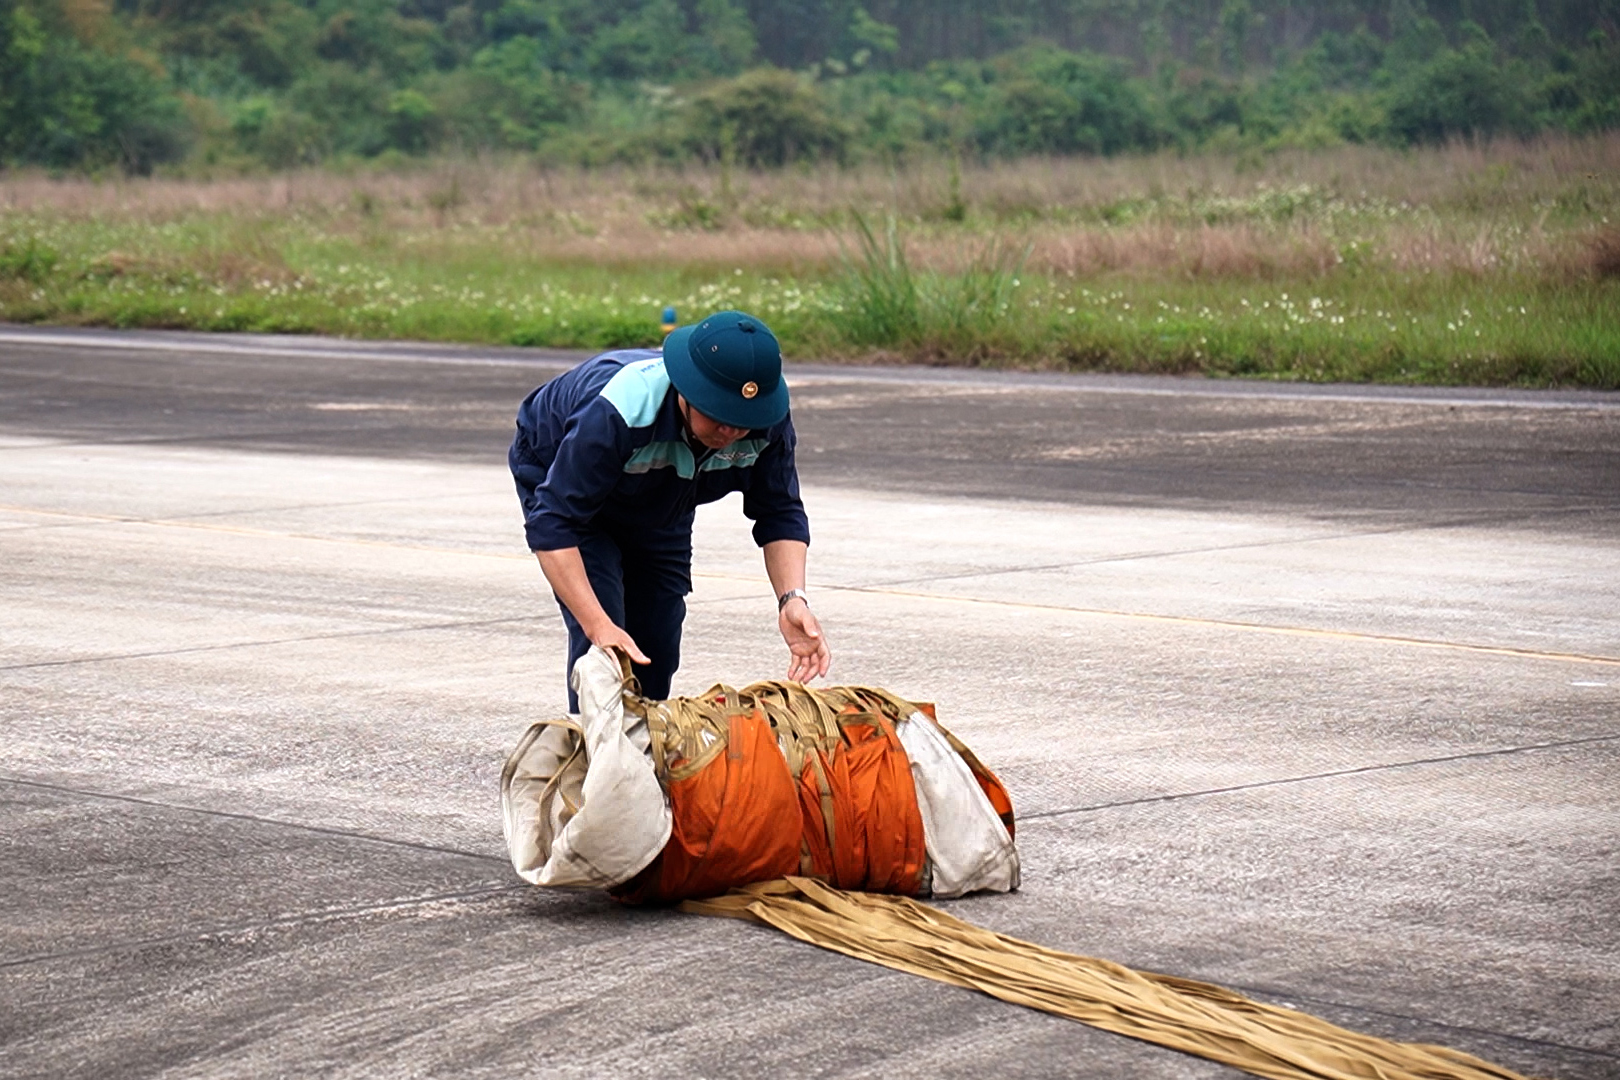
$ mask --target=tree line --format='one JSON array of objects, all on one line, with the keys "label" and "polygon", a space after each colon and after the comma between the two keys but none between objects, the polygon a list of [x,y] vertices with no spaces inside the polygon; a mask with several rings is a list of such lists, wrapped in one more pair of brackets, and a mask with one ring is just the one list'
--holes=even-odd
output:
[{"label": "tree line", "polygon": [[1620,125],[1620,0],[839,0],[0,0],[0,165],[146,173],[157,167],[279,168],[345,159],[498,149],[583,164],[700,158],[763,167],[812,158],[846,161],[929,152],[964,155],[1107,154],[1165,148],[1320,146],[1347,141],[1406,145],[1458,137],[1600,130]]}]

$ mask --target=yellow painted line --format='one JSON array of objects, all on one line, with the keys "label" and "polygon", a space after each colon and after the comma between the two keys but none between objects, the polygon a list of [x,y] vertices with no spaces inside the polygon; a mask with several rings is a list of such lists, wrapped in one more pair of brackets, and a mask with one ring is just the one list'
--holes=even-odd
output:
[{"label": "yellow painted line", "polygon": [[[1392,645],[1414,648],[1616,667],[1620,667],[1620,657],[1539,650],[1350,631],[1267,624],[1189,616],[1045,604],[886,588],[819,584],[818,590],[884,596],[949,604],[1076,615],[1119,620],[1211,628],[1272,635]],[[306,540],[326,543],[494,559],[527,561],[533,555],[482,552],[354,538],[338,538],[246,527],[160,519],[143,519],[62,511],[54,511],[0,504],[0,511],[98,522],[196,530],[265,538]],[[694,571],[693,578],[763,584],[766,577],[733,573]]]}]

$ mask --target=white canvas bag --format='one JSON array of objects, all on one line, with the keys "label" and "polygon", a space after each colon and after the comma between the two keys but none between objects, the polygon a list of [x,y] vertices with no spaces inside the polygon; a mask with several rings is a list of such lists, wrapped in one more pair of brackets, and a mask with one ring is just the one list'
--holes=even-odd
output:
[{"label": "white canvas bag", "polygon": [[525,881],[544,886],[605,888],[630,880],[656,858],[669,839],[672,822],[668,801],[651,765],[645,721],[626,713],[623,702],[623,675],[617,658],[595,646],[577,662],[570,677],[581,707],[579,717],[533,724],[507,762],[502,777],[503,830],[515,870]]},{"label": "white canvas bag", "polygon": [[938,726],[922,712],[916,712],[896,726],[896,733],[908,756],[924,831],[925,848],[931,867],[931,896],[951,899],[977,890],[1010,891],[1019,886],[1020,868],[1016,845],[965,761],[952,747]]}]

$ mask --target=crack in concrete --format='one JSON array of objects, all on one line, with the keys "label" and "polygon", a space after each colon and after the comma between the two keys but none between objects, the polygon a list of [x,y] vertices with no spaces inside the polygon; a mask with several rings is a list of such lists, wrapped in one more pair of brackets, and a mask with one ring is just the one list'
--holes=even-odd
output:
[{"label": "crack in concrete", "polygon": [[1366,1015],[1390,1018],[1442,1029],[1509,1041],[1530,1046],[1551,1048],[1613,1060],[1620,1060],[1620,1055],[1610,1051],[1460,1024],[1394,1011],[1380,1009],[1302,994],[1298,994],[1272,987],[1256,987],[1233,983],[1221,983],[1226,987],[1251,997],[1269,998],[1285,1007],[1292,1007],[1290,1003],[1296,1002],[1310,1005],[1313,1009],[1328,1008]]},{"label": "crack in concrete", "polygon": [[1319,780],[1461,761],[1484,759],[1536,751],[1566,748],[1620,740],[1620,733],[1578,739],[1503,748],[1364,766],[1185,792],[1181,792],[1016,815],[1018,824],[1102,810],[1172,802],[1187,799],[1302,783]]}]

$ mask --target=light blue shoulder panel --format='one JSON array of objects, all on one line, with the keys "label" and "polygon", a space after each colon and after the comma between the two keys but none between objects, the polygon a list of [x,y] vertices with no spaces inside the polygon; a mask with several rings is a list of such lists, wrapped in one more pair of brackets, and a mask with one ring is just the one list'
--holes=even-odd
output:
[{"label": "light blue shoulder panel", "polygon": [[690,448],[681,442],[654,441],[636,450],[624,466],[623,472],[634,474],[645,473],[658,468],[673,467],[682,479],[690,480],[696,475],[695,458]]},{"label": "light blue shoulder panel", "polygon": [[662,355],[627,364],[607,382],[600,394],[612,404],[631,429],[651,426],[671,386]]}]

